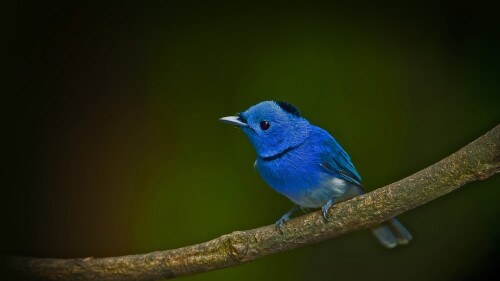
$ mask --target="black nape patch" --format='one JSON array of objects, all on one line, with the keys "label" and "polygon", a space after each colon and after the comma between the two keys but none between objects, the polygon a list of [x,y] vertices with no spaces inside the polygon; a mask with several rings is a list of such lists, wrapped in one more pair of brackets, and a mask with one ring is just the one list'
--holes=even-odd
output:
[{"label": "black nape patch", "polygon": [[280,102],[276,102],[279,107],[286,112],[287,112],[298,117],[300,117],[300,113],[299,109],[290,103],[288,102],[282,101],[278,101]]}]

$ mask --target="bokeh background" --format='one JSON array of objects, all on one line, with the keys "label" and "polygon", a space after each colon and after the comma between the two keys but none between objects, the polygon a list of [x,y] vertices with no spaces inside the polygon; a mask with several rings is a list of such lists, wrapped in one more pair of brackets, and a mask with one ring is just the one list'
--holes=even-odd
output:
[{"label": "bokeh background", "polygon": [[[209,240],[226,233],[274,223],[292,204],[268,187],[253,170],[254,151],[241,131],[216,121],[263,100],[285,100],[294,103],[311,122],[330,131],[348,151],[370,191],[411,174],[447,156],[500,122],[498,11],[475,1],[462,6],[431,3],[379,6],[279,2],[256,5],[210,2],[191,6],[170,1],[164,3],[107,1],[100,4],[76,1],[62,4],[17,1],[3,11],[8,22],[9,72],[3,85],[4,149],[0,203],[1,253],[45,257],[115,256],[175,248]],[[188,277],[182,280],[404,280],[469,280],[497,273],[500,248],[500,180],[499,176],[471,185],[400,216],[401,221],[414,233],[412,244],[392,250],[383,249],[367,231],[356,232],[339,238],[270,257],[242,266]]]}]

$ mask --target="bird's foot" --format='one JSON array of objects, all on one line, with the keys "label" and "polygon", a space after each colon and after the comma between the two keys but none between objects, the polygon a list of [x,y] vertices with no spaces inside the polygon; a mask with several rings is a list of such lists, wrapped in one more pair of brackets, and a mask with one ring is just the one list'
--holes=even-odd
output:
[{"label": "bird's foot", "polygon": [[282,235],[283,233],[283,227],[286,221],[288,221],[290,218],[288,214],[284,214],[276,223],[275,222],[276,228]]},{"label": "bird's foot", "polygon": [[322,208],[322,215],[324,220],[327,221],[328,219],[328,213],[329,209],[334,203],[335,202],[335,198],[331,198]]},{"label": "bird's foot", "polygon": [[283,234],[283,227],[285,223],[285,222],[289,220],[291,215],[298,209],[301,207],[297,205],[294,205],[294,207],[286,213],[275,223],[276,225],[277,231],[278,229],[280,233]]}]

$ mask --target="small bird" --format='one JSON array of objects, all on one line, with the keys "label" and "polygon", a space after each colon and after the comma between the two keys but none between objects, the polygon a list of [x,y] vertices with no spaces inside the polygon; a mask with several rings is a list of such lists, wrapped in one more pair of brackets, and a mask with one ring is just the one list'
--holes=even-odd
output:
[{"label": "small bird", "polygon": [[[312,124],[306,119],[302,117],[298,108],[287,102],[277,101],[263,101],[234,116],[223,117],[219,121],[240,127],[256,150],[257,158],[254,165],[265,182],[276,191],[289,199],[295,204],[293,208],[282,216],[276,223],[277,228],[283,233],[283,225],[289,220],[291,215],[300,208],[322,208],[323,219],[328,220],[328,210],[332,205],[363,194],[361,179],[349,156],[336,140],[326,131]],[[370,229],[382,245],[388,248],[409,243],[412,237],[408,230],[394,217],[389,220]]]}]

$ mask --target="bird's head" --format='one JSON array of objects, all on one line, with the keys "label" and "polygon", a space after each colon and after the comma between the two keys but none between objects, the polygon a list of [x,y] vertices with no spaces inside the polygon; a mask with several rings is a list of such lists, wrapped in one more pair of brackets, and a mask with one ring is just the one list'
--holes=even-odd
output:
[{"label": "bird's head", "polygon": [[301,117],[298,108],[287,102],[263,101],[240,113],[236,116],[223,117],[219,121],[240,127],[247,136],[254,147],[259,157],[264,158],[272,157],[290,148],[300,145],[305,141],[309,134],[309,122],[305,119]]}]

